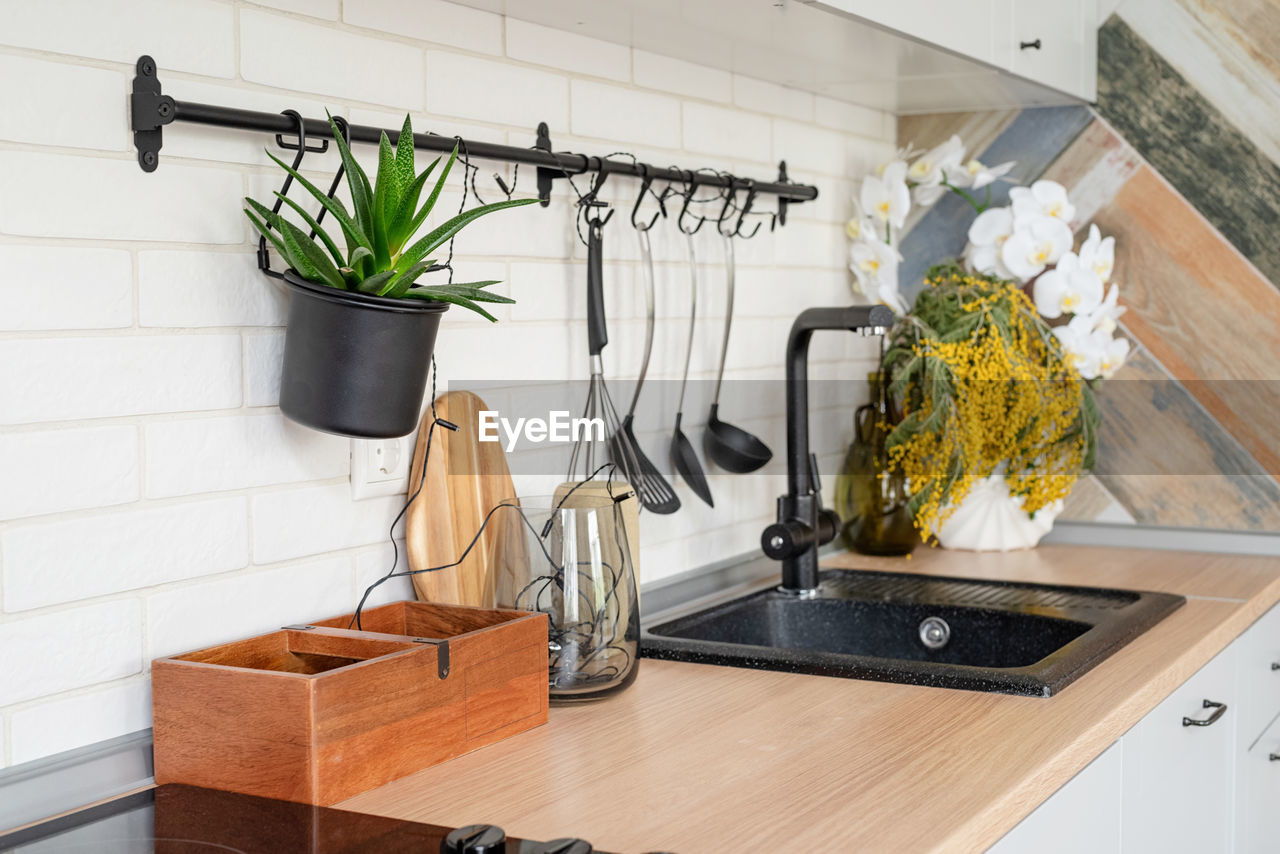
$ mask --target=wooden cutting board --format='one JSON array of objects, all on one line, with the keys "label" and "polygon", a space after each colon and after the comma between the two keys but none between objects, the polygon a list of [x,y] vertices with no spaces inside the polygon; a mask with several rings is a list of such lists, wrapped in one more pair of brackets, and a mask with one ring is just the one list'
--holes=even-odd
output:
[{"label": "wooden cutting board", "polygon": [[[406,519],[406,542],[410,569],[419,570],[455,562],[475,537],[488,512],[496,505],[516,496],[501,442],[478,442],[478,413],[488,408],[475,393],[453,390],[435,399],[436,415],[459,426],[456,432],[436,427],[422,491],[410,507]],[[410,576],[420,601],[490,607],[493,583],[490,577],[495,544],[507,527],[508,517],[517,518],[514,511],[499,510],[464,562],[453,568]],[[418,489],[432,413],[429,408],[423,417],[416,442],[409,495]]]}]

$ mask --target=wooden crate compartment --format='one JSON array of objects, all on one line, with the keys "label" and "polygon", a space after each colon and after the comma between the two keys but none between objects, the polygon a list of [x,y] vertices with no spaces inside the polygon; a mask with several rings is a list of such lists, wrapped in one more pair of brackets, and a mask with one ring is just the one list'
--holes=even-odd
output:
[{"label": "wooden crate compartment", "polygon": [[545,615],[402,601],[370,610],[362,616],[363,631],[347,630],[351,614],[156,661],[152,664],[156,783],[181,783],[320,805],[333,803],[544,723],[547,718],[547,628]]}]

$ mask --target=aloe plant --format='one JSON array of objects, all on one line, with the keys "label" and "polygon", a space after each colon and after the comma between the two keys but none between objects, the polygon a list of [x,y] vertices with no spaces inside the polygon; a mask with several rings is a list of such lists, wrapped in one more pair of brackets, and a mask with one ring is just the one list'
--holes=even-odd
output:
[{"label": "aloe plant", "polygon": [[414,283],[435,263],[428,255],[449,241],[461,229],[482,216],[503,209],[533,203],[536,199],[509,200],[480,206],[461,213],[411,243],[438,200],[458,153],[456,144],[426,200],[419,205],[421,194],[441,158],[437,158],[417,174],[411,120],[407,114],[398,142],[393,148],[385,132],[381,135],[376,180],[371,184],[365,171],[352,156],[344,136],[332,116],[328,117],[349,186],[353,209],[350,213],[341,201],[331,197],[290,166],[269,152],[269,156],[313,196],[339,225],[346,246],[345,253],[306,208],[279,192],[274,194],[302,219],[310,233],[259,202],[246,197],[245,214],[299,276],[308,281],[342,290],[393,298],[436,300],[459,305],[495,320],[479,303],[511,303],[515,300],[485,291],[497,280],[450,284],[420,285]]}]

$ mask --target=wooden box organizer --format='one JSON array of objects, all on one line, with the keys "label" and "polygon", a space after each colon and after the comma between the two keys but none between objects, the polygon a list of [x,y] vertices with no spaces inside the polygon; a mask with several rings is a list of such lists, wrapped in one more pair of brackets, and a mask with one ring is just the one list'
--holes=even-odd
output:
[{"label": "wooden box organizer", "polygon": [[547,615],[416,602],[398,602],[363,612],[360,631],[348,630],[351,614],[155,661],[152,665],[156,784],[180,783],[325,806],[547,722]]}]

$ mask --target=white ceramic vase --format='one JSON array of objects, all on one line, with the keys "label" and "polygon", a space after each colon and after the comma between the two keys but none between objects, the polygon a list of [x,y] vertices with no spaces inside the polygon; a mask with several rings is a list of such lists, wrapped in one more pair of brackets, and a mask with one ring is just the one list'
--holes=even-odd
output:
[{"label": "white ceramic vase", "polygon": [[994,474],[975,484],[937,532],[938,542],[943,548],[976,551],[1006,551],[1033,548],[1050,531],[1063,506],[1063,501],[1059,500],[1041,509],[1031,518],[1022,508],[1024,501],[1023,496],[1012,496],[1003,474]]}]

